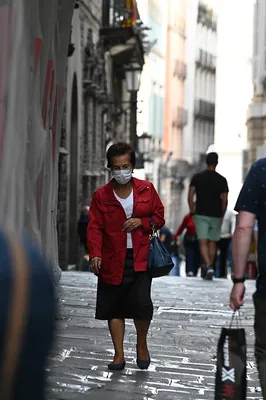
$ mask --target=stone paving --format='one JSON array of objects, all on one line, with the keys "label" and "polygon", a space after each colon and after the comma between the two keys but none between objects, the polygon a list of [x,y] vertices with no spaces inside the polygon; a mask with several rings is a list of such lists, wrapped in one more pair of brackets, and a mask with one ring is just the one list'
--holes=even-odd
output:
[{"label": "stone paving", "polygon": [[[213,399],[216,358],[216,349],[221,327],[229,324],[231,313],[227,305],[231,284],[229,280],[202,281],[198,278],[189,278],[167,277],[153,280],[153,297],[155,309],[154,317],[149,336],[149,346],[152,362],[148,371],[139,371],[135,363],[136,353],[135,348],[136,340],[132,321],[127,322],[125,342],[126,369],[122,372],[110,373],[107,368],[107,364],[112,358],[113,351],[110,337],[105,323],[94,319],[96,288],[96,278],[90,273],[67,272],[62,275],[61,313],[57,335],[57,340],[51,357],[49,369],[49,400],[74,400],[93,399],[128,400]],[[253,354],[253,308],[251,298],[254,288],[254,281],[248,281],[247,286],[246,304],[243,310],[243,324],[246,328],[248,347],[248,390],[247,399],[262,399]]]}]

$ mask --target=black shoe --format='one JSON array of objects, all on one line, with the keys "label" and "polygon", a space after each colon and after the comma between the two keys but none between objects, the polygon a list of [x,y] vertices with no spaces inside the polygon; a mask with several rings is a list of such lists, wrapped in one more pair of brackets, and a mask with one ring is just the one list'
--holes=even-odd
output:
[{"label": "black shoe", "polygon": [[136,361],[139,368],[139,369],[144,370],[148,369],[151,362],[150,356],[148,351],[148,359],[146,360],[140,360],[137,354],[137,359]]},{"label": "black shoe", "polygon": [[205,275],[205,280],[213,280],[214,272],[214,270],[212,266],[208,266],[210,267],[207,267],[206,276]]},{"label": "black shoe", "polygon": [[149,354],[148,356],[148,360],[139,360],[137,357],[137,364],[139,368],[139,369],[144,370],[148,369],[150,365],[151,360]]},{"label": "black shoe", "polygon": [[112,370],[113,371],[120,371],[124,369],[125,368],[125,364],[126,364],[124,360],[122,363],[113,363],[113,362],[109,364],[108,365],[108,369]]}]

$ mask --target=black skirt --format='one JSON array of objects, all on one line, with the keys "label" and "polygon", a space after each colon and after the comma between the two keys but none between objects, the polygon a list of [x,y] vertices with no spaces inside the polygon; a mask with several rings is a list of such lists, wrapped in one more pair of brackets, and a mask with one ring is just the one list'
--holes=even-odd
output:
[{"label": "black skirt", "polygon": [[128,248],[124,269],[124,273],[122,281],[120,285],[113,285],[103,282],[100,278],[98,279],[97,296],[96,313],[95,318],[100,320],[123,319],[127,318],[130,319],[151,320],[153,316],[153,304],[151,298],[151,280],[146,272],[135,272],[134,269],[133,250]]}]

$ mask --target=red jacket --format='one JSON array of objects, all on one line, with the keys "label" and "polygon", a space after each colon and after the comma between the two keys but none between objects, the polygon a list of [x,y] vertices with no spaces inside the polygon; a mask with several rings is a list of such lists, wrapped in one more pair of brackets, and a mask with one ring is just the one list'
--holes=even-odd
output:
[{"label": "red jacket", "polygon": [[[122,229],[124,223],[127,219],[123,208],[119,202],[114,196],[112,182],[110,182],[96,191],[91,202],[89,213],[90,217],[87,233],[87,241],[90,258],[101,257],[102,261],[100,276],[106,283],[117,285],[121,283],[124,269],[124,264],[126,257],[127,235]],[[133,178],[133,191],[134,195],[133,218],[140,218],[143,226],[132,232],[132,236],[134,260],[134,267],[135,271],[146,271],[147,265],[151,228],[151,215],[158,230],[164,225],[164,207],[154,187],[150,182]]]},{"label": "red jacket", "polygon": [[174,236],[175,241],[176,239],[176,238],[182,234],[185,229],[187,230],[187,234],[191,236],[195,235],[196,233],[196,228],[194,222],[193,217],[191,214],[187,214],[184,218],[182,222]]}]

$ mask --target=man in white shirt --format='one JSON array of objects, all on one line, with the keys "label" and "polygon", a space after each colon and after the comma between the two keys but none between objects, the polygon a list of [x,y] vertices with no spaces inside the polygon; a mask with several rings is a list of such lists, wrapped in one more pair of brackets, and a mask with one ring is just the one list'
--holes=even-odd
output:
[{"label": "man in white shirt", "polygon": [[219,265],[219,277],[222,278],[226,279],[227,277],[227,262],[229,249],[231,246],[232,237],[235,229],[236,217],[234,212],[228,209],[227,209],[223,219],[223,223],[222,224],[220,240],[217,244],[218,249],[220,250]]}]

